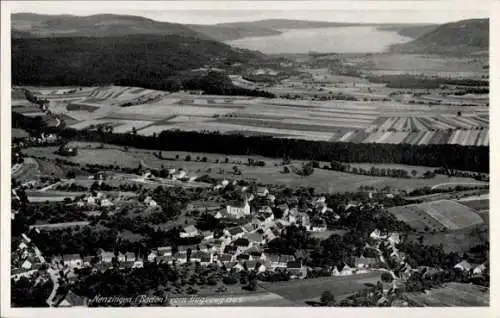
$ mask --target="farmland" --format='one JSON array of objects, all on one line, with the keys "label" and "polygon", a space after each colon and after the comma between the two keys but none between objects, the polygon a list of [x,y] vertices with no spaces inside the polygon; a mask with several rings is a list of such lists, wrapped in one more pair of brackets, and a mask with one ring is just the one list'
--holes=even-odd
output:
[{"label": "farmland", "polygon": [[439,230],[458,230],[478,225],[483,223],[482,218],[471,209],[457,202],[448,200],[434,201],[391,208],[388,210],[397,218],[414,228],[425,231],[430,229]]},{"label": "farmland", "polygon": [[408,293],[407,298],[413,303],[418,306],[446,307],[453,306],[489,306],[489,289],[485,287],[470,284],[458,283],[452,282],[454,283],[447,283],[444,287],[433,289],[427,293]]},{"label": "farmland", "polygon": [[360,290],[366,288],[365,283],[376,283],[380,278],[380,272],[371,272],[364,274],[360,274],[343,277],[325,277],[309,279],[299,281],[295,281],[272,283],[263,283],[262,287],[271,292],[279,295],[300,305],[304,305],[304,302],[311,299],[319,298],[322,292],[326,290],[331,292],[336,297],[342,296],[347,294],[351,294]]},{"label": "farmland", "polygon": [[[248,135],[266,135],[283,138],[360,143],[410,144],[414,145],[447,144],[489,146],[489,106],[475,106],[412,104],[397,98],[394,90],[368,83],[364,89],[370,90],[371,94],[381,94],[385,99],[374,101],[367,98],[356,101],[336,100],[294,100],[282,98],[271,99],[247,97],[195,95],[184,92],[171,93],[131,87],[110,86],[94,88],[86,87],[69,89],[39,88],[28,88],[38,95],[42,95],[50,101],[49,109],[63,119],[67,126],[78,130],[93,129],[99,126],[112,127],[114,132],[125,133],[135,131],[141,135],[159,134],[162,130],[217,131],[224,133],[239,132]],[[31,105],[18,94],[13,94],[13,110],[32,117],[44,115],[41,111]],[[332,87],[327,95],[337,91],[350,91],[350,87],[338,88]],[[437,94],[438,99],[446,98]]]}]

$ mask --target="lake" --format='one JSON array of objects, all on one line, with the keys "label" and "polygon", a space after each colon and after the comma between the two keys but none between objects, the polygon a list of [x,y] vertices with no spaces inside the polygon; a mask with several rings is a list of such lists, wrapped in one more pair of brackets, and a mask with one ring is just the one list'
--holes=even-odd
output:
[{"label": "lake", "polygon": [[307,53],[310,51],[321,53],[327,53],[331,52],[340,53],[374,53],[383,52],[387,49],[389,45],[411,41],[411,38],[399,35],[397,32],[380,30],[376,27],[368,26],[354,26],[350,27],[338,27],[306,29],[289,29],[278,35],[258,37],[249,37],[225,42],[228,44],[236,47],[260,51],[267,54],[290,53]]}]

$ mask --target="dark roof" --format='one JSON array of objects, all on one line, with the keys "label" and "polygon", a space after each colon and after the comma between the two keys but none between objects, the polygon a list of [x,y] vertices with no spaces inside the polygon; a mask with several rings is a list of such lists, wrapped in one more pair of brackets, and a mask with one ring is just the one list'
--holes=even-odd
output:
[{"label": "dark roof", "polygon": [[232,243],[236,246],[244,246],[244,247],[249,245],[250,243],[251,242],[247,239],[243,238],[239,238]]},{"label": "dark roof", "polygon": [[295,257],[293,255],[289,255],[283,254],[279,256],[279,262],[290,262],[295,260]]},{"label": "dark roof", "polygon": [[79,254],[65,254],[67,255],[63,255],[63,260],[66,261],[77,260],[81,260],[81,258]]},{"label": "dark roof", "polygon": [[302,268],[302,264],[301,261],[291,261],[287,262],[287,268],[291,268],[298,269]]},{"label": "dark roof", "polygon": [[236,235],[244,232],[242,228],[240,226],[236,226],[238,227],[235,227],[228,229],[228,232],[232,235]]},{"label": "dark roof", "polygon": [[227,261],[231,261],[232,257],[232,255],[228,254],[222,254],[218,256],[218,260],[220,260],[222,262]]},{"label": "dark roof", "polygon": [[250,256],[249,254],[240,254],[236,256],[236,259],[239,260],[249,260]]},{"label": "dark roof", "polygon": [[225,247],[223,252],[225,253],[234,254],[236,252],[237,248],[238,247],[231,245],[229,245]]}]

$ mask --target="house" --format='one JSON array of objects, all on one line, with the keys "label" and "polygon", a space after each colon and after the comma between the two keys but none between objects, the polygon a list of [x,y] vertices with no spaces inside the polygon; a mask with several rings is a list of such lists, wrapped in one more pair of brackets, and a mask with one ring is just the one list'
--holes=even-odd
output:
[{"label": "house", "polygon": [[387,239],[391,246],[394,246],[400,243],[400,237],[399,233],[395,232],[393,232]]},{"label": "house", "polygon": [[133,263],[132,269],[133,268],[143,268],[144,266],[143,260],[141,259],[136,259]]},{"label": "house", "polygon": [[299,223],[307,229],[309,229],[311,225],[310,221],[310,217],[309,216],[307,213],[300,213],[298,217],[297,218]]},{"label": "house", "polygon": [[290,210],[289,209],[288,205],[286,204],[281,204],[276,207],[276,208],[281,211],[283,215],[282,217],[287,217]]},{"label": "house", "polygon": [[157,202],[154,200],[149,196],[148,196],[144,199],[144,203],[148,206],[152,207],[156,207],[157,206]]},{"label": "house", "polygon": [[27,248],[28,246],[23,242],[22,242],[18,245],[18,249],[22,250]]},{"label": "house", "polygon": [[332,270],[331,271],[331,276],[340,276],[340,273],[337,267],[338,266],[334,266]]},{"label": "house", "polygon": [[127,262],[135,262],[136,260],[135,254],[131,252],[128,252],[125,254],[125,258]]},{"label": "house", "polygon": [[454,268],[456,268],[462,271],[468,272],[472,270],[475,267],[472,264],[465,260],[462,260],[462,261],[455,265]]},{"label": "house", "polygon": [[120,252],[119,252],[117,256],[118,261],[120,262],[124,262],[126,261],[126,257],[125,254],[124,254]]},{"label": "house", "polygon": [[240,218],[245,216],[250,215],[250,206],[247,199],[246,198],[242,204],[237,202],[229,205],[227,205],[226,210],[227,214],[232,217],[236,218]]},{"label": "house", "polygon": [[155,261],[157,257],[157,253],[153,251],[152,251],[148,254],[147,258],[148,262],[153,262]]},{"label": "house", "polygon": [[108,207],[113,206],[113,204],[109,199],[105,198],[101,200],[100,201],[100,206],[103,207]]},{"label": "house", "polygon": [[386,239],[387,237],[387,235],[382,234],[382,232],[380,230],[376,229],[374,230],[370,233],[370,237],[373,239],[377,240],[382,239]]},{"label": "house", "polygon": [[201,262],[202,254],[207,254],[199,251],[195,251],[191,253],[190,260],[192,262]]},{"label": "house", "polygon": [[91,266],[93,262],[93,258],[95,257],[91,256],[84,256],[83,261],[83,266],[91,267],[89,266]]},{"label": "house", "polygon": [[278,230],[274,229],[268,229],[263,233],[266,242],[268,242],[274,239],[275,238],[280,236],[280,232]]},{"label": "house", "polygon": [[234,240],[235,239],[242,238],[245,233],[240,225],[235,227],[230,228],[226,230],[225,231],[225,235],[229,236],[230,238]]},{"label": "house", "polygon": [[75,267],[82,266],[83,262],[83,261],[79,254],[65,254],[67,255],[63,255],[63,261],[64,265],[69,266]]},{"label": "house", "polygon": [[203,231],[199,234],[202,236],[203,240],[210,240],[214,238],[214,234],[213,231]]},{"label": "house", "polygon": [[295,261],[295,256],[291,255],[282,254],[277,257],[276,256],[271,254],[272,255],[268,255],[267,259],[270,261],[270,265],[273,270],[277,268],[287,268],[287,264],[288,262]]},{"label": "house", "polygon": [[237,248],[238,250],[237,246],[231,245],[226,245],[223,251],[224,254],[234,255],[233,256],[237,254]]},{"label": "house", "polygon": [[258,211],[258,213],[271,213],[273,212],[271,207],[270,207],[266,205],[261,207],[260,207]]},{"label": "house", "polygon": [[[158,247],[157,250],[157,254],[160,256],[171,256],[172,254],[172,247],[170,246],[165,246],[163,247]],[[148,258],[149,260],[149,257]]]},{"label": "house", "polygon": [[98,255],[101,261],[102,262],[107,263],[111,263],[114,257],[115,257],[114,253],[105,251],[101,249],[98,251]]},{"label": "house", "polygon": [[276,198],[274,195],[270,194],[267,195],[267,200],[271,202],[271,203],[275,203],[274,202]]},{"label": "house", "polygon": [[274,219],[274,214],[272,212],[268,213],[266,212],[262,212],[264,213],[259,213],[257,214],[257,218],[260,222],[265,223],[269,223],[273,221]]},{"label": "house", "polygon": [[234,260],[234,255],[228,254],[219,254],[221,255],[217,255],[217,262],[221,264],[225,264],[230,262]]},{"label": "house", "polygon": [[258,225],[254,223],[250,223],[246,224],[242,227],[245,232],[250,233],[248,232],[253,232],[258,229]]},{"label": "house", "polygon": [[174,259],[175,258],[171,255],[167,256],[160,256],[156,257],[155,262],[158,264],[162,263],[167,264],[173,264]]},{"label": "house", "polygon": [[473,274],[476,275],[481,275],[485,272],[487,268],[486,267],[486,263],[482,263],[484,264],[481,264],[477,266],[473,269]]},{"label": "house", "polygon": [[377,265],[378,263],[378,259],[376,258],[368,257],[360,256],[362,257],[357,257],[355,260],[355,267],[359,269],[371,268]]},{"label": "house", "polygon": [[186,226],[180,234],[181,239],[182,238],[195,237],[199,235],[199,233],[195,226],[193,225],[188,225],[190,226]]},{"label": "house", "polygon": [[233,244],[234,246],[241,247],[245,249],[251,248],[252,244],[248,239],[242,237],[237,239],[233,242]]},{"label": "house", "polygon": [[28,270],[32,268],[32,263],[28,260],[26,260],[22,263],[21,268],[22,268],[26,270]]},{"label": "house", "polygon": [[268,195],[269,193],[268,189],[265,187],[257,187],[256,194],[256,195],[260,197],[264,197]]},{"label": "house", "polygon": [[340,270],[339,276],[348,276],[353,275],[354,271],[355,270],[346,264],[344,264],[344,266],[341,271]]},{"label": "house", "polygon": [[258,232],[254,232],[252,233],[245,233],[243,237],[248,240],[251,244],[251,245],[258,244],[256,245],[264,244],[265,242],[263,234],[257,233]]},{"label": "house", "polygon": [[301,260],[299,261],[288,261],[286,267],[288,272],[294,276],[296,276],[298,278],[303,278],[307,276],[307,268],[304,266],[303,265]]},{"label": "house", "polygon": [[327,226],[324,222],[322,223],[316,224],[310,227],[310,231],[315,232],[323,232],[327,230]]},{"label": "house", "polygon": [[237,272],[239,272],[244,270],[244,266],[242,264],[238,263],[236,263],[233,267],[232,265],[232,269],[233,269]]},{"label": "house", "polygon": [[253,260],[251,256],[251,255],[244,253],[240,254],[239,253],[236,257],[236,260],[240,262],[243,262]]}]

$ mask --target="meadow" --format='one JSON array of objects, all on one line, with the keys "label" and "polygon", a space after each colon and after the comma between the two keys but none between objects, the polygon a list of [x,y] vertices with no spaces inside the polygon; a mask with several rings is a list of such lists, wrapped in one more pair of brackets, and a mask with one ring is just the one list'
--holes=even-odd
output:
[{"label": "meadow", "polygon": [[445,230],[458,230],[482,224],[483,222],[482,218],[470,208],[455,201],[445,200],[434,201],[391,208],[388,211],[394,215],[395,217],[416,229],[425,231],[432,230],[442,231]]},{"label": "meadow", "polygon": [[[432,179],[414,178],[406,179],[402,178],[378,177],[352,174],[336,171],[321,169],[316,169],[312,175],[306,177],[291,173],[284,173],[281,160],[261,157],[262,156],[227,156],[219,154],[214,154],[189,152],[162,151],[163,160],[154,155],[155,151],[130,148],[126,151],[121,147],[105,144],[103,149],[99,149],[101,144],[82,142],[73,142],[69,144],[78,148],[78,156],[72,157],[63,157],[53,154],[57,147],[31,148],[26,148],[26,155],[49,158],[55,157],[82,164],[117,165],[121,167],[136,168],[141,164],[153,169],[168,168],[184,169],[188,175],[202,176],[207,175],[216,178],[240,179],[255,180],[263,184],[275,184],[292,188],[305,187],[315,187],[317,192],[331,193],[336,192],[357,191],[360,186],[372,186],[376,188],[382,188],[387,187],[409,191],[413,189],[436,185],[451,182],[472,182],[470,178],[449,177],[442,175],[437,175]],[[263,167],[247,166],[248,158],[265,161],[266,165]],[[242,175],[234,175],[233,166],[237,166],[241,171]],[[189,161],[184,160],[188,154],[192,159]],[[301,164],[303,161],[293,161],[292,164]],[[207,158],[207,162],[202,161],[203,156]],[[227,157],[228,162],[224,163]]]}]

